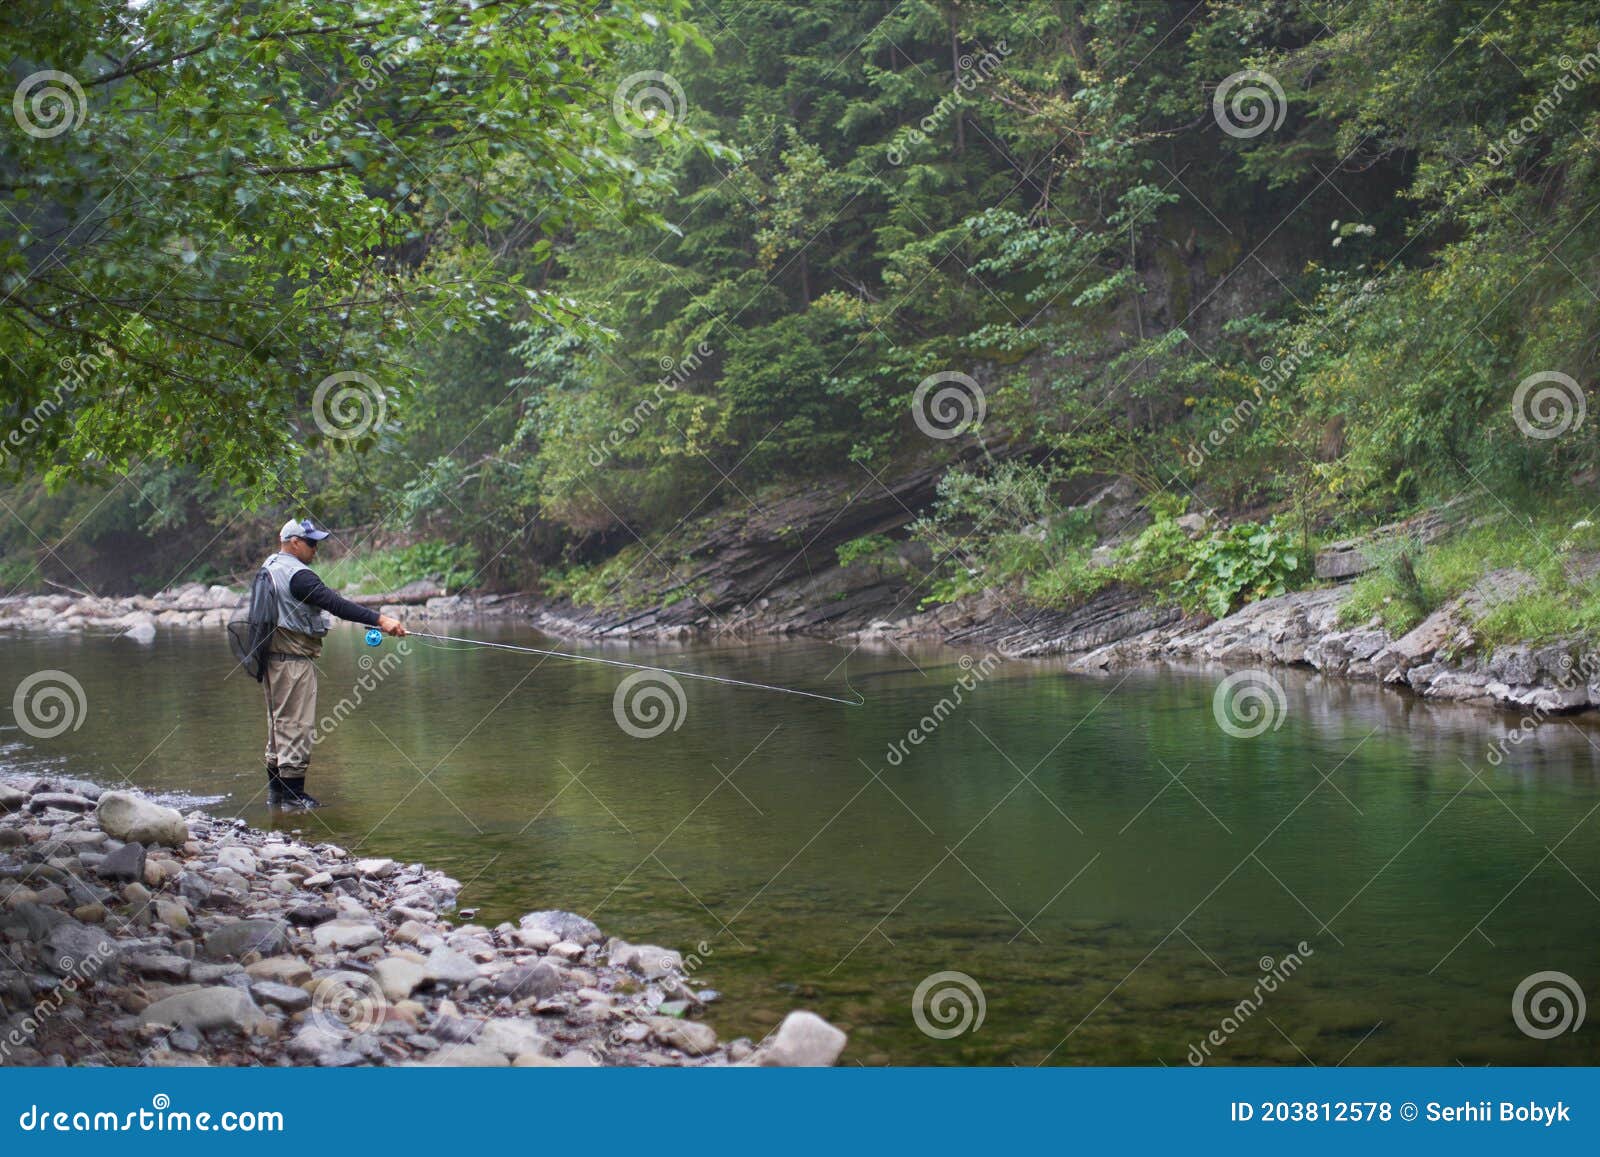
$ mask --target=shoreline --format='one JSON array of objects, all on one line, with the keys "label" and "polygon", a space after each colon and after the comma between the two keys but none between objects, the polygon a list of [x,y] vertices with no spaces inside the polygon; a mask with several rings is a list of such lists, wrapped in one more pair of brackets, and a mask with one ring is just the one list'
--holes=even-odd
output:
[{"label": "shoreline", "polygon": [[702,960],[669,948],[622,942],[575,913],[543,909],[491,928],[453,919],[459,883],[440,871],[255,828],[197,810],[181,813],[140,793],[107,789],[84,779],[1,773],[0,782],[0,1065],[202,1066],[219,1065],[533,1067],[761,1065],[818,1066],[835,1064],[847,1037],[812,1012],[793,1011],[762,1041],[722,1041],[701,1016],[718,994],[690,983]]},{"label": "shoreline", "polygon": [[[1257,600],[1220,619],[1183,617],[1175,608],[1151,603],[1135,592],[1111,588],[1068,610],[1012,608],[992,592],[894,620],[832,621],[825,627],[776,614],[742,621],[738,639],[807,637],[857,643],[910,641],[985,646],[1006,659],[1060,657],[1077,673],[1096,674],[1174,661],[1209,660],[1231,668],[1288,667],[1407,691],[1422,698],[1520,714],[1532,721],[1600,709],[1600,654],[1576,639],[1481,649],[1471,633],[1471,616],[1526,581],[1521,571],[1491,572],[1468,592],[1438,608],[1410,631],[1398,637],[1376,623],[1340,623],[1345,588],[1325,586]],[[152,596],[33,595],[0,599],[0,632],[59,634],[99,632],[149,644],[159,629],[219,628],[243,611],[246,594],[223,587],[191,584]],[[613,615],[564,603],[492,594],[431,597],[416,606],[384,605],[381,611],[414,622],[486,619],[522,622],[554,637],[594,641],[695,641],[711,634],[703,625],[663,620],[654,612]]]}]

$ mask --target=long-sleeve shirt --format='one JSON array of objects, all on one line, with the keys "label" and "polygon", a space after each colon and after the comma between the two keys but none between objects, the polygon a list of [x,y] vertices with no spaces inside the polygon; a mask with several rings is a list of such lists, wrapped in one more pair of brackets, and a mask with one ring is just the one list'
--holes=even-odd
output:
[{"label": "long-sleeve shirt", "polygon": [[371,609],[346,599],[325,585],[316,573],[308,568],[297,571],[290,580],[290,593],[296,598],[340,618],[369,626],[377,626],[379,615]]}]

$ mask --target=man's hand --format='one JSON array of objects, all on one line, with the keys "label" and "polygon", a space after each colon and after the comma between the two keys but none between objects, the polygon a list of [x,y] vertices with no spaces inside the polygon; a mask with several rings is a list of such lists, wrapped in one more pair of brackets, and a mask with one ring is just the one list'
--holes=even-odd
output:
[{"label": "man's hand", "polygon": [[379,615],[378,626],[384,633],[394,637],[404,637],[408,633],[405,627],[399,620],[387,615]]}]

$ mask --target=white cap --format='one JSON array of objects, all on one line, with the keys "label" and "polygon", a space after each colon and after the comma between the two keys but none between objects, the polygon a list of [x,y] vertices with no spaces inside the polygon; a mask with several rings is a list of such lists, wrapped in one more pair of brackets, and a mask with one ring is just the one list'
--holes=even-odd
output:
[{"label": "white cap", "polygon": [[298,537],[314,542],[319,541],[329,536],[328,532],[317,527],[311,519],[291,519],[284,524],[280,531],[280,541],[287,541],[292,538]]}]

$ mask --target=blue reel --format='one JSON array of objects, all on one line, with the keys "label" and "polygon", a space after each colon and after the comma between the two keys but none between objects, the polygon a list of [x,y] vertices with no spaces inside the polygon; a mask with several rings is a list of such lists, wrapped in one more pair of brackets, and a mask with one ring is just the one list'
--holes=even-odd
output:
[{"label": "blue reel", "polygon": [[365,633],[364,640],[366,645],[374,647],[381,645],[383,636],[381,631],[377,628],[369,628]]}]

